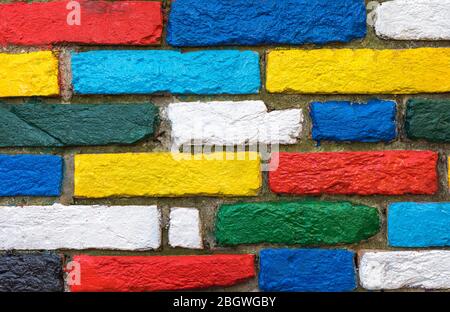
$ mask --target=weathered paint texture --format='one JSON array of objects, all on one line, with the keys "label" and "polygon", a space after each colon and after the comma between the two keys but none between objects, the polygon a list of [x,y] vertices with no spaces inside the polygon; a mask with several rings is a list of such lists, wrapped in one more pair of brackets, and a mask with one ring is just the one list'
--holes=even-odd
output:
[{"label": "weathered paint texture", "polygon": [[119,292],[134,291],[132,292],[199,289],[217,286],[225,287],[240,283],[255,276],[254,255],[233,255],[179,256],[93,256],[82,255],[73,257],[73,261],[79,262],[81,270],[81,284],[69,286],[72,292],[114,291]]},{"label": "weathered paint texture", "polygon": [[28,103],[30,104],[12,105],[0,104],[0,147],[26,146],[74,146],[120,144],[132,144],[142,139],[153,135],[158,125],[158,108],[151,104],[88,104],[84,105],[70,104],[48,104]]},{"label": "weathered paint texture", "polygon": [[276,193],[306,195],[332,194],[385,195],[420,194],[435,194],[438,189],[437,164],[438,154],[430,151],[370,151],[368,152],[335,152],[313,153],[282,153],[272,154],[272,162],[279,164],[276,170],[269,172],[269,181],[270,189]]},{"label": "weathered paint texture", "polygon": [[380,220],[376,208],[344,202],[304,201],[284,201],[279,202],[263,202],[228,204],[221,205],[218,212],[216,223],[216,240],[221,245],[257,244],[262,243],[296,244],[309,245],[327,245],[347,243],[356,243],[369,238],[377,233],[380,228]]},{"label": "weathered paint texture", "polygon": [[405,130],[408,138],[414,140],[423,139],[432,142],[450,142],[450,100],[444,100],[416,99],[412,99],[408,101],[406,109]]},{"label": "weathered paint texture", "polygon": [[259,155],[255,152],[239,152],[237,153],[216,153],[191,156],[191,154],[171,153],[88,154],[75,156],[75,196],[93,198],[142,196],[155,197],[167,197],[197,195],[216,196],[253,196],[257,195],[262,184]]},{"label": "weathered paint texture", "polygon": [[160,213],[155,206],[64,206],[57,203],[51,206],[0,207],[0,249],[7,250],[11,249],[24,250],[84,249],[143,250],[155,249],[159,247],[161,242]]},{"label": "weathered paint texture", "polygon": [[40,254],[10,254],[0,255],[0,292],[61,292],[64,290],[62,265],[62,258],[56,254],[46,253]]},{"label": "weathered paint texture", "polygon": [[70,6],[70,1],[56,1],[45,3],[13,3],[0,5],[0,14],[2,21],[0,28],[0,45],[42,45],[62,43],[99,44],[130,44],[137,45],[156,44],[160,42],[162,30],[162,14],[160,2],[126,1],[109,2],[105,1],[78,0],[80,11],[80,19],[77,25],[76,16],[69,15],[75,11],[76,6]]},{"label": "weathered paint texture", "polygon": [[167,114],[171,124],[172,143],[175,148],[185,144],[190,144],[193,140],[196,144],[225,146],[263,143],[268,144],[295,144],[302,130],[303,117],[302,110],[298,109],[283,110],[268,112],[265,104],[261,101],[224,102],[210,102],[204,103],[200,102],[180,103],[170,104],[167,109]]},{"label": "weathered paint texture", "polygon": [[450,203],[417,203],[405,202],[403,203],[394,203],[389,205],[388,210],[388,242],[390,246],[401,247],[421,247],[450,246]]},{"label": "weathered paint texture", "polygon": [[179,247],[193,249],[201,249],[203,245],[202,242],[202,234],[200,215],[199,210],[194,208],[172,208],[170,213],[169,236],[169,245],[172,247]]},{"label": "weathered paint texture", "polygon": [[401,40],[450,40],[450,6],[450,0],[395,0],[382,3],[376,10],[376,17],[374,26],[377,35],[383,38]]},{"label": "weathered paint texture", "polygon": [[329,141],[373,142],[388,142],[394,140],[397,134],[396,127],[396,103],[392,101],[371,100],[367,104],[363,104],[347,102],[314,102],[310,104],[310,113],[312,121],[312,138],[319,142],[324,140]]},{"label": "weathered paint texture", "polygon": [[0,97],[13,97],[36,96],[54,96],[59,94],[58,73],[58,60],[56,55],[50,51],[35,52],[19,54],[0,54]]},{"label": "weathered paint texture", "polygon": [[419,48],[415,49],[382,50],[360,49],[277,50],[268,53],[266,87],[269,92],[275,93],[338,94],[405,94],[450,92],[450,48]]},{"label": "weathered paint texture", "polygon": [[359,270],[359,276],[362,287],[370,290],[414,288],[437,289],[450,289],[450,251],[440,250],[434,250],[432,251],[399,251],[385,252],[381,251],[375,252],[363,252],[360,257]]},{"label": "weathered paint texture", "polygon": [[363,38],[366,33],[366,15],[365,4],[363,0],[345,0],[324,3],[320,0],[263,0],[211,0],[207,1],[191,0],[177,0],[172,2],[168,23],[168,33],[167,40],[170,45],[177,46],[247,45],[294,44],[301,44],[310,43],[323,44],[331,42],[348,42],[354,39]]},{"label": "weathered paint texture", "polygon": [[175,51],[151,50],[105,50],[77,53],[72,53],[71,61],[73,81],[73,89],[76,94],[146,94],[157,93],[190,94],[255,94],[259,92],[260,86],[260,77],[259,56],[257,52],[232,50],[202,51],[183,53]]},{"label": "weathered paint texture", "polygon": [[330,292],[351,291],[356,288],[356,278],[354,262],[354,253],[346,250],[314,249],[265,249],[260,252],[259,288],[263,291],[267,291],[276,292],[280,291],[289,292],[303,292],[307,291],[326,292]]},{"label": "weathered paint texture", "polygon": [[0,196],[59,196],[61,193],[61,187],[63,176],[63,160],[61,156],[45,155],[0,155]]}]

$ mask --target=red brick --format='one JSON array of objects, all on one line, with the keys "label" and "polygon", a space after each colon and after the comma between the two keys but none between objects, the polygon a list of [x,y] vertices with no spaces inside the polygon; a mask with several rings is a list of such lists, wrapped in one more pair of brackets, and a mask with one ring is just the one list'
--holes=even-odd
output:
[{"label": "red brick", "polygon": [[43,3],[13,3],[0,5],[0,45],[45,45],[61,43],[100,44],[116,44],[147,45],[160,43],[162,29],[162,14],[160,2],[129,1],[118,1],[114,2],[82,0],[78,0],[81,6],[81,25],[68,25],[67,16],[72,10],[67,9],[68,1],[58,1]]},{"label": "red brick", "polygon": [[255,276],[254,255],[223,255],[189,256],[94,256],[82,255],[74,257],[73,261],[80,263],[80,285],[70,285],[71,292],[118,291],[122,292],[131,291],[161,291],[205,288],[215,286],[230,286]]},{"label": "red brick", "polygon": [[306,195],[332,194],[387,195],[416,194],[434,194],[438,189],[437,164],[438,154],[430,151],[376,151],[371,152],[281,153],[272,155],[272,164],[275,168],[277,156],[279,160],[278,168],[269,173],[269,179],[270,189],[276,193]]}]

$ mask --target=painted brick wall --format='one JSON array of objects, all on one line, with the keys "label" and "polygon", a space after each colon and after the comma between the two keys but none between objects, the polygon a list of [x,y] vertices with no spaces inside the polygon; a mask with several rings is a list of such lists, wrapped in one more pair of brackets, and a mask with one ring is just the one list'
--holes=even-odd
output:
[{"label": "painted brick wall", "polygon": [[[239,291],[287,291],[450,290],[450,194],[449,189],[450,95],[449,0],[389,0],[376,7],[364,0],[254,0],[78,1],[0,2],[0,291],[148,291],[204,289]],[[200,156],[198,147],[224,146],[236,148]],[[281,145],[270,154],[252,149],[259,143]],[[194,158],[170,153],[187,145]],[[80,5],[80,20],[70,13]]]}]

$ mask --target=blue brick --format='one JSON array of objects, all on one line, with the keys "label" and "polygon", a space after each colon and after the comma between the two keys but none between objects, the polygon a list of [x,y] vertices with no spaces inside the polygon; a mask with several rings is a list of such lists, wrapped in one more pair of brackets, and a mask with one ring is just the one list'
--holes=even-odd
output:
[{"label": "blue brick", "polygon": [[329,292],[350,291],[356,288],[356,282],[354,258],[354,253],[346,250],[316,249],[267,249],[260,252],[259,288],[264,291],[306,291]]},{"label": "blue brick", "polygon": [[443,247],[450,246],[450,203],[419,203],[405,202],[403,203],[397,203],[389,205],[388,210],[388,241],[390,246],[401,247]]},{"label": "blue brick", "polygon": [[62,157],[49,155],[0,155],[0,196],[59,196],[61,193],[61,185],[63,173],[63,161]]},{"label": "blue brick", "polygon": [[344,0],[334,1],[312,0],[229,0],[177,0],[172,2],[168,25],[168,31],[167,40],[170,45],[177,46],[245,45],[290,44],[305,44],[309,43],[322,44],[333,42],[348,42],[352,40],[365,37],[366,33],[366,12],[364,0]]},{"label": "blue brick", "polygon": [[254,94],[259,92],[260,80],[259,53],[249,51],[227,50],[182,53],[175,51],[151,50],[117,50],[113,51],[106,50],[77,53],[72,54],[72,64],[73,86],[75,93],[80,94],[144,94],[161,93],[184,94]]},{"label": "blue brick", "polygon": [[363,104],[347,102],[313,102],[310,106],[310,113],[313,125],[312,130],[312,135],[313,139],[319,142],[323,140],[330,141],[372,142],[388,142],[394,140],[397,134],[396,127],[396,103],[391,101],[371,100],[367,104]]}]

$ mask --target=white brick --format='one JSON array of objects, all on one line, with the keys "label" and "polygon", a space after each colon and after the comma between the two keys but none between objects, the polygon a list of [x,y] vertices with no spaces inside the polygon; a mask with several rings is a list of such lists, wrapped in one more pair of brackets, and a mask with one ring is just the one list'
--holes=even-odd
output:
[{"label": "white brick", "polygon": [[292,144],[296,143],[300,135],[302,128],[303,117],[301,109],[296,109],[268,112],[265,104],[261,101],[246,101],[238,102],[225,101],[221,102],[195,102],[170,104],[167,109],[167,114],[172,126],[172,147],[177,148],[184,144],[190,144],[194,139],[196,144],[225,146],[262,143],[267,144]]},{"label": "white brick", "polygon": [[409,251],[387,252],[364,252],[360,259],[359,270],[360,280],[363,287],[370,290],[412,288],[439,289],[443,289],[450,288],[450,251],[438,250],[433,251]]},{"label": "white brick", "polygon": [[199,212],[197,209],[187,208],[172,208],[170,214],[169,237],[169,243],[171,247],[179,247],[193,249],[201,249],[202,245],[201,226]]},{"label": "white brick", "polygon": [[450,40],[450,0],[395,0],[382,3],[376,10],[376,16],[375,29],[378,36],[386,38],[401,40]]},{"label": "white brick", "polygon": [[41,249],[47,250],[60,249],[91,249],[144,250],[156,249],[161,245],[160,213],[156,206],[65,206],[56,204],[51,206],[0,207],[0,249],[36,250]]}]

